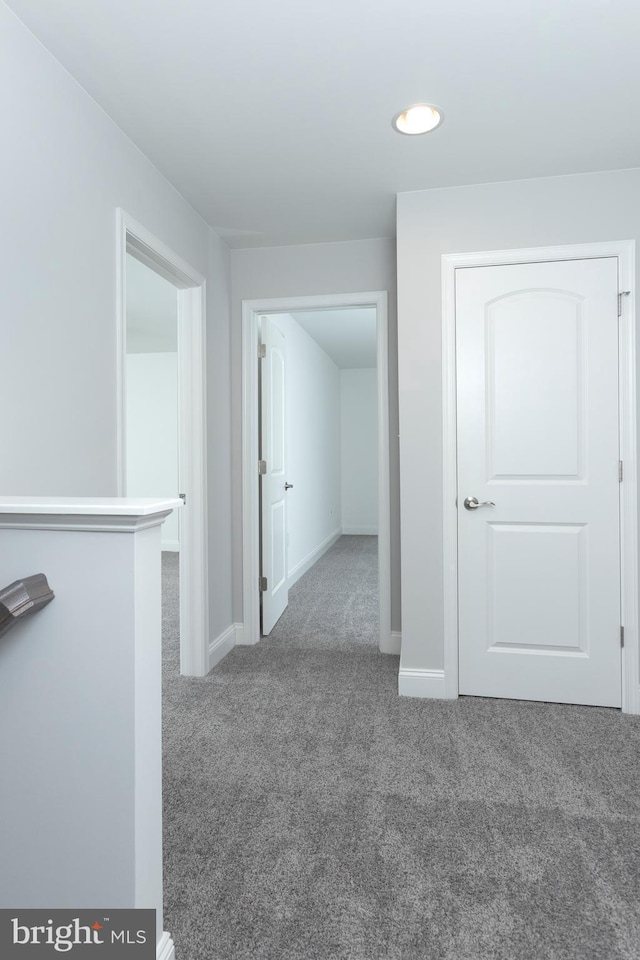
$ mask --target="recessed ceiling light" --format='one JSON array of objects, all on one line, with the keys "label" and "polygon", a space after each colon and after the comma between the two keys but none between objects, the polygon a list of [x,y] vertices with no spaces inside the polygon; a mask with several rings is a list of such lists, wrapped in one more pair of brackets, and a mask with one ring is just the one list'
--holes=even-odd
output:
[{"label": "recessed ceiling light", "polygon": [[406,108],[394,117],[392,125],[397,132],[408,135],[417,135],[430,132],[438,127],[444,119],[442,112],[439,108],[431,104],[419,103]]}]

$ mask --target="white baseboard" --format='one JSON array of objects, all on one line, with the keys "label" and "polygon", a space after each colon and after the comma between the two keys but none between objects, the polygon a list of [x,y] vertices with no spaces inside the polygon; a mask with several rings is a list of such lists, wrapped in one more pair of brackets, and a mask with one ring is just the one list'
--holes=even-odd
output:
[{"label": "white baseboard", "polygon": [[410,669],[401,667],[399,671],[398,692],[400,696],[440,699],[446,699],[445,686],[445,677],[444,670]]},{"label": "white baseboard", "polygon": [[289,571],[288,580],[288,585],[290,589],[320,558],[325,553],[331,548],[341,535],[342,531],[337,530],[327,538],[316,548],[307,555],[303,560],[298,563]]},{"label": "white baseboard", "polygon": [[175,947],[172,939],[169,933],[163,932],[157,944],[156,951],[156,960],[175,960]]},{"label": "white baseboard", "polygon": [[247,635],[243,623],[235,623],[234,625],[235,629],[236,645],[254,645],[260,641],[258,640],[251,640]]},{"label": "white baseboard", "polygon": [[625,705],[622,712],[631,715],[640,715],[640,688],[638,688],[636,698],[632,695],[636,692],[632,689]]},{"label": "white baseboard", "polygon": [[381,640],[379,647],[381,653],[400,656],[401,650],[401,633],[396,631],[391,631],[389,636]]},{"label": "white baseboard", "polygon": [[180,546],[179,541],[175,540],[161,540],[161,550],[168,552],[180,552]]},{"label": "white baseboard", "polygon": [[233,624],[209,644],[209,652],[208,669],[210,670],[217,665],[236,644],[236,632],[235,625]]},{"label": "white baseboard", "polygon": [[342,530],[342,535],[378,535],[378,526],[376,525],[369,526],[363,525],[343,525]]}]

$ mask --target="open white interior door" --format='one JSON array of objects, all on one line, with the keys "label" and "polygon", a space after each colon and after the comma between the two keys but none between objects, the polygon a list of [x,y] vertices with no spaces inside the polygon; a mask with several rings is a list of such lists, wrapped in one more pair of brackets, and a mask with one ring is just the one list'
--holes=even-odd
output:
[{"label": "open white interior door", "polygon": [[263,317],[261,323],[261,342],[264,348],[264,355],[261,361],[261,459],[264,465],[261,477],[261,555],[262,599],[262,635],[268,635],[288,605],[286,521],[285,378],[286,357],[284,336],[269,317]]}]

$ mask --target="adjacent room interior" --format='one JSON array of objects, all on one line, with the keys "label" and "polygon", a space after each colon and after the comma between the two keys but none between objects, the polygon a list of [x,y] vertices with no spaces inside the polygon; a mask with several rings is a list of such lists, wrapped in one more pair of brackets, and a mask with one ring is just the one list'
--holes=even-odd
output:
[{"label": "adjacent room interior", "polygon": [[[177,290],[174,285],[128,253],[126,263],[126,375],[125,379],[126,431],[126,495],[133,497],[176,496],[179,492],[178,382]],[[174,554],[177,564],[180,545],[179,515],[174,512],[164,523],[162,533],[162,552]]]},{"label": "adjacent room interior", "polygon": [[[124,394],[125,410],[125,495],[131,497],[177,497],[179,492],[178,369],[178,291],[174,285],[128,252],[126,258],[126,353]],[[180,583],[180,514],[175,510],[162,525],[162,578],[164,651],[179,671]]]}]

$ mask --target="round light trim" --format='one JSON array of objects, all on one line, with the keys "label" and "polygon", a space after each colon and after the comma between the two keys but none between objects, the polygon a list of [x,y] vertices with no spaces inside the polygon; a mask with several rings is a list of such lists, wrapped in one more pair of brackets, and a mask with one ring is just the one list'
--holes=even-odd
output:
[{"label": "round light trim", "polygon": [[421,135],[435,130],[442,122],[444,118],[442,111],[432,104],[418,103],[406,108],[394,117],[392,125],[397,132],[407,135]]}]

